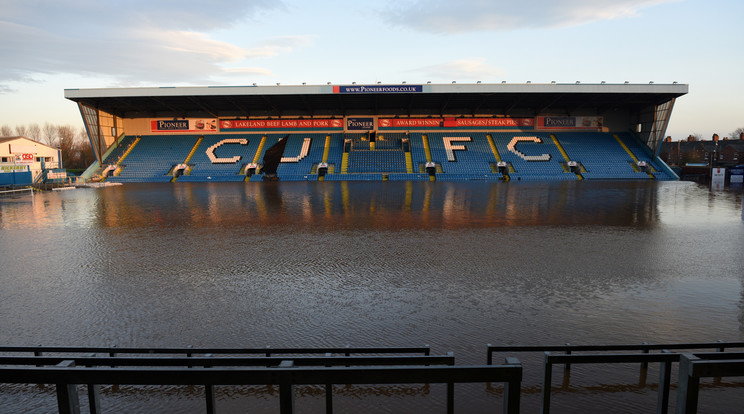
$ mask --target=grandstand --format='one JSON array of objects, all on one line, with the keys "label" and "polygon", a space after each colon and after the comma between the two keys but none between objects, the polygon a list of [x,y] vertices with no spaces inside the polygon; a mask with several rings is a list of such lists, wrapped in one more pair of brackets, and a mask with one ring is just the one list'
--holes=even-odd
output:
[{"label": "grandstand", "polygon": [[[676,98],[687,93],[687,85],[590,85],[482,84],[462,86],[426,85],[317,86],[200,88],[168,88],[65,90],[66,98],[77,102],[98,160],[85,175],[115,182],[171,182],[258,181],[270,178],[284,181],[367,180],[462,181],[674,180],[678,177],[657,155]],[[269,148],[283,148],[275,171],[263,172]]]}]

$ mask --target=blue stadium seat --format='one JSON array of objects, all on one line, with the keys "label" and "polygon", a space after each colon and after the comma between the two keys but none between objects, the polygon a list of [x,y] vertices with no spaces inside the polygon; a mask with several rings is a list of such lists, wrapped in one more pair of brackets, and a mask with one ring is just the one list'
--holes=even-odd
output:
[{"label": "blue stadium seat", "polygon": [[[376,137],[373,150],[366,134],[321,133],[205,135],[189,162],[189,175],[179,176],[178,181],[188,182],[227,181],[244,181],[243,168],[255,159],[262,165],[265,152],[283,138],[287,140],[282,160],[277,169],[278,179],[286,181],[318,180],[316,167],[323,159],[326,137],[331,136],[327,162],[331,166],[324,180],[401,180],[424,181],[430,179],[423,167],[427,161],[423,135],[427,136],[431,159],[437,166],[436,179],[440,181],[501,180],[502,174],[493,172],[497,159],[488,141],[488,132],[418,132],[408,134],[398,133],[382,133]],[[638,170],[632,157],[618,141],[613,133],[576,131],[542,132],[518,131],[514,132],[492,132],[491,136],[502,160],[510,164],[513,169],[510,173],[511,180],[538,181],[576,180],[578,176],[567,171],[563,165],[566,160],[551,136],[556,138],[569,160],[578,162],[586,169],[581,174],[584,178],[601,180],[616,179],[674,179],[634,133],[617,133],[618,137],[637,159],[651,166],[649,173]],[[170,172],[173,166],[184,162],[200,137],[193,135],[159,135],[138,137],[124,136],[118,147],[111,152],[103,164],[121,164],[120,175],[108,179],[115,182],[166,182],[171,180]],[[347,174],[340,174],[344,153],[344,142],[347,138],[353,142],[349,152]],[[414,170],[410,175],[406,169],[406,156],[402,143],[407,137]],[[249,181],[261,181],[262,175],[251,176]],[[266,141],[261,152],[257,154],[264,136]],[[213,149],[213,159],[206,153],[209,148]],[[131,152],[122,160],[123,155],[131,148]]]}]

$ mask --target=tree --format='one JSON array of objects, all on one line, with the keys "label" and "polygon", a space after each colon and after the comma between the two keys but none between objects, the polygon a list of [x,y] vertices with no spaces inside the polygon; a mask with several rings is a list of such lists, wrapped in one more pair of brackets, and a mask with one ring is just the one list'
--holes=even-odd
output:
[{"label": "tree", "polygon": [[24,125],[16,125],[15,130],[15,134],[16,136],[20,136],[27,137],[28,135],[28,130],[26,126]]},{"label": "tree", "polygon": [[14,135],[13,130],[10,126],[6,125],[2,125],[1,127],[0,125],[0,136],[7,137],[13,136]]},{"label": "tree", "polygon": [[30,124],[27,129],[27,138],[31,139],[38,142],[42,142],[41,129],[39,125],[40,124],[33,123],[35,124]]},{"label": "tree", "polygon": [[87,138],[87,135],[84,130],[81,130],[81,134],[80,136],[84,139],[79,139],[76,143],[77,160],[77,164],[73,167],[71,166],[70,168],[84,169],[88,167],[96,161],[95,155],[91,146],[85,138]]},{"label": "tree", "polygon": [[744,127],[741,127],[734,130],[734,131],[730,133],[730,139],[731,139],[735,140],[740,139],[742,133],[744,133]]},{"label": "tree", "polygon": [[54,147],[57,137],[58,126],[52,124],[48,122],[44,124],[42,130],[42,134],[43,142],[48,145]]},{"label": "tree", "polygon": [[95,156],[92,148],[87,141],[87,135],[84,129],[75,130],[72,126],[66,125],[57,127],[55,134],[59,139],[59,146],[64,167],[68,169],[85,169],[95,161]]},{"label": "tree", "polygon": [[75,150],[75,141],[76,133],[74,128],[68,124],[57,128],[57,133],[59,141],[59,145],[62,161],[66,167],[75,163],[76,154]]}]

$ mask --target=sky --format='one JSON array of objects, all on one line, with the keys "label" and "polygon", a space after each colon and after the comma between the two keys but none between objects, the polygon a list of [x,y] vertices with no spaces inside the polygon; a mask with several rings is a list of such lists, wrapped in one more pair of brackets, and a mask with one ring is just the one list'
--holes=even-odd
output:
[{"label": "sky", "polygon": [[695,134],[709,140],[715,132],[723,137],[744,126],[744,0],[397,0],[313,1],[291,0],[0,0],[0,125],[61,124],[82,127],[82,119],[75,103],[64,98],[64,89],[169,86],[326,84],[418,83],[476,83],[526,83],[576,83],[624,83],[689,83],[689,93],[676,101],[667,133],[676,140]]}]

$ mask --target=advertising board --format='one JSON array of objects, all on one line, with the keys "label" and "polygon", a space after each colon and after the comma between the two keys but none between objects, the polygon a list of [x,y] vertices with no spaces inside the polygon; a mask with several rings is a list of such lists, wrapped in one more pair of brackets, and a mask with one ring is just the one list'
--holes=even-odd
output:
[{"label": "advertising board", "polygon": [[151,127],[151,132],[155,133],[180,132],[216,132],[217,128],[217,121],[213,119],[156,119],[150,121]]},{"label": "advertising board", "polygon": [[273,130],[285,130],[300,129],[304,130],[313,129],[322,129],[327,130],[342,129],[344,125],[343,120],[334,118],[335,119],[277,119],[231,120],[219,120],[219,128],[221,132],[243,132]]}]

